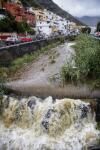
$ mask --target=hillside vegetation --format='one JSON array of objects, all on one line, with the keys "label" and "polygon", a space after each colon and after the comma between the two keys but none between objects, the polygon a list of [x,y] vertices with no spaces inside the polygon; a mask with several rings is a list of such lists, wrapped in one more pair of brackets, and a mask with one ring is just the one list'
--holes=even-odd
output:
[{"label": "hillside vegetation", "polygon": [[26,31],[30,33],[31,31],[32,33],[32,31],[29,25],[25,22],[16,22],[12,16],[10,18],[9,16],[1,20],[0,21],[0,32],[14,32],[21,33],[25,33]]},{"label": "hillside vegetation", "polygon": [[71,65],[67,63],[63,66],[62,71],[62,77],[64,81],[73,81],[87,82],[91,80],[94,86],[99,87],[100,87],[100,41],[98,40],[96,40],[88,35],[85,35],[85,34],[77,37],[76,41],[76,45],[74,46],[75,50],[75,54],[76,53],[74,57],[75,62],[75,66],[74,67]]},{"label": "hillside vegetation", "polygon": [[42,8],[42,6],[36,1],[38,0],[20,0],[23,5],[23,6],[27,6],[37,8]]}]

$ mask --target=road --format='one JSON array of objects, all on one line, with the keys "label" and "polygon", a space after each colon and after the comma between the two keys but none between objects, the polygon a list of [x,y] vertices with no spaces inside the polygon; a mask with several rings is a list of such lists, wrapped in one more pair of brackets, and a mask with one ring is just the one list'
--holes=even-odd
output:
[{"label": "road", "polygon": [[56,37],[44,38],[40,38],[34,39],[31,41],[24,42],[20,42],[16,43],[16,42],[12,44],[10,43],[12,42],[8,42],[9,44],[6,43],[6,41],[0,41],[0,50],[4,49],[2,48],[7,48],[16,46],[23,45],[27,43],[31,43],[35,42],[33,43],[46,40],[52,40],[56,38],[63,38],[67,36],[54,36]]}]

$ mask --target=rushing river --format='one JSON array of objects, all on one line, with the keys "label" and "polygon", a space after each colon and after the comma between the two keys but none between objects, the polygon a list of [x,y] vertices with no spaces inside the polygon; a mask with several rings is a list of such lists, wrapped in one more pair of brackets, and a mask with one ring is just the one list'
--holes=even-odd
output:
[{"label": "rushing river", "polygon": [[0,150],[86,150],[88,146],[98,143],[97,142],[100,134],[98,130],[96,130],[95,114],[94,113],[91,109],[90,104],[88,103],[83,102],[80,100],[65,99],[61,100],[53,100],[52,97],[48,97],[47,99],[43,100],[35,97],[23,98],[19,100],[16,98],[4,96],[2,100],[2,107],[1,105],[2,112],[0,122]]}]

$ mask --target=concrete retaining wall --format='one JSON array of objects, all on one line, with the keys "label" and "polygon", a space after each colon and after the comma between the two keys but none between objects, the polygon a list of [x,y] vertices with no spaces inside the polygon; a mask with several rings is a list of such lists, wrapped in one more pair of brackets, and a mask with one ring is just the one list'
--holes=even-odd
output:
[{"label": "concrete retaining wall", "polygon": [[0,65],[5,65],[5,66],[9,65],[11,61],[15,59],[24,55],[24,54],[31,53],[38,50],[42,47],[47,45],[60,39],[58,38],[54,39],[44,40],[40,40],[24,43],[18,44],[10,46],[5,46],[7,47],[0,48]]}]

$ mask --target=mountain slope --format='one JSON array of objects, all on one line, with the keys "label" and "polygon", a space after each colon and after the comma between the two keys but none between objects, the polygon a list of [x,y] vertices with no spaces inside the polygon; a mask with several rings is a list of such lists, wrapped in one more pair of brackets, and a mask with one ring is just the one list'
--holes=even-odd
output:
[{"label": "mountain slope", "polygon": [[25,6],[32,7],[30,6],[37,8],[42,8],[42,6],[36,1],[38,0],[20,0],[23,5]]},{"label": "mountain slope", "polygon": [[97,24],[100,20],[100,16],[91,16],[93,17],[89,16],[84,16],[80,18],[78,18],[78,19],[83,22],[89,26],[96,26]]},{"label": "mountain slope", "polygon": [[79,25],[85,25],[85,24],[81,22],[70,14],[62,9],[56,4],[51,0],[21,0],[21,2],[25,5],[31,6],[30,5],[34,7],[34,5],[36,5],[40,7],[45,8],[55,13],[60,16],[65,17],[65,18],[70,20],[78,24]]}]

